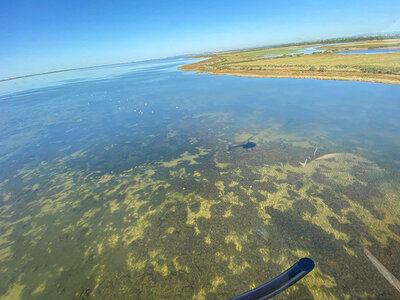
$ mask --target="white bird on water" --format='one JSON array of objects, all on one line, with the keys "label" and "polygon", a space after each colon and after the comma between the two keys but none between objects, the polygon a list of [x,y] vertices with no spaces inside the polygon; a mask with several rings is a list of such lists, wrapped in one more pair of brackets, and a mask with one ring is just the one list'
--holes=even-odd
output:
[{"label": "white bird on water", "polygon": [[307,163],[308,160],[307,157],[304,163],[299,161],[299,162],[301,165],[301,166],[305,167]]}]

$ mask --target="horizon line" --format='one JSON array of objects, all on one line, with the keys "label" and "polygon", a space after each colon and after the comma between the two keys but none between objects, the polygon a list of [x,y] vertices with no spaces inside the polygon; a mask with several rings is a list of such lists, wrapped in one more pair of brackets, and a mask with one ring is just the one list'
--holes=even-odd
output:
[{"label": "horizon line", "polygon": [[66,69],[56,70],[45,72],[31,74],[25,75],[17,76],[1,79],[0,78],[0,82],[8,81],[13,80],[29,77],[31,77],[45,75],[63,72],[67,72],[71,71],[89,69],[101,67],[111,66],[122,65],[138,62],[144,61],[146,60],[137,60],[135,61],[126,62],[118,63],[106,64],[93,66],[89,66],[73,68]]},{"label": "horizon line", "polygon": [[65,72],[80,70],[111,66],[124,65],[139,62],[177,57],[181,56],[186,57],[197,56],[205,54],[210,54],[228,51],[240,51],[248,49],[257,49],[267,47],[287,46],[294,45],[299,45],[310,43],[327,42],[333,40],[343,39],[350,38],[369,38],[386,36],[391,37],[395,37],[399,35],[397,31],[389,33],[373,34],[366,34],[356,35],[345,37],[340,37],[325,39],[320,39],[313,41],[308,41],[285,43],[273,44],[260,46],[232,49],[213,51],[206,51],[201,53],[193,54],[187,54],[175,55],[168,57],[158,58],[154,58],[142,60],[137,60],[126,62],[114,63],[91,66],[88,66],[73,68],[57,70],[31,74],[10,77],[8,78],[0,79],[0,82],[15,80],[25,78]]}]

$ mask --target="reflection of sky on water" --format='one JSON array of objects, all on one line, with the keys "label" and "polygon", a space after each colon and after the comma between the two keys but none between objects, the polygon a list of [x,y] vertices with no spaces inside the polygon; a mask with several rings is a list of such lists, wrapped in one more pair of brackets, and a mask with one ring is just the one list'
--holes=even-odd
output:
[{"label": "reflection of sky on water", "polygon": [[356,50],[352,51],[352,50],[344,52],[340,52],[336,54],[342,55],[361,54],[375,54],[392,53],[399,52],[400,50],[400,49],[365,49],[363,50]]},{"label": "reflection of sky on water", "polygon": [[[0,95],[4,95],[10,93],[14,93],[19,91],[33,89],[50,86],[55,86],[70,82],[77,82],[103,79],[105,78],[119,76],[126,73],[141,71],[151,71],[153,67],[157,66],[157,68],[164,65],[167,68],[170,63],[161,60],[155,60],[141,61],[118,65],[95,67],[87,69],[67,71],[23,78],[1,82],[0,83]],[[183,61],[184,57],[179,59]]]},{"label": "reflection of sky on water", "polygon": [[318,46],[305,47],[293,48],[291,49],[295,50],[294,52],[285,54],[269,55],[262,56],[266,58],[271,57],[280,57],[286,55],[305,54],[311,54],[317,52],[323,52],[327,51],[323,49],[319,49],[322,47],[338,45],[343,45],[348,44],[350,43],[335,43],[331,44],[326,44]]},{"label": "reflection of sky on water", "polygon": [[[349,43],[340,43],[326,44],[319,46],[315,46],[303,48],[293,48],[294,52],[285,54],[267,55],[261,56],[265,58],[281,57],[285,55],[307,54],[311,54],[317,52],[325,52],[330,50],[320,49],[323,47],[339,45],[353,44],[353,42]],[[361,54],[371,54],[390,53],[399,52],[400,50],[400,49],[366,49],[362,50],[353,50],[335,53],[336,54],[342,55]],[[344,47],[343,49],[339,49],[339,51],[344,51]]]}]

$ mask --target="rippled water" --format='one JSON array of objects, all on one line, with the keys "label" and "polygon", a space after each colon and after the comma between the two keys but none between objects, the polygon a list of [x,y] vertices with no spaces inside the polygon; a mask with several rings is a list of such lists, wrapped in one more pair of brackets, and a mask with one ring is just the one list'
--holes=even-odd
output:
[{"label": "rippled water", "polygon": [[[187,73],[175,70],[184,60],[176,58],[133,64],[121,67],[63,74],[69,78],[44,77],[0,85],[0,198],[0,297],[31,299],[84,299],[229,298],[267,281],[284,270],[301,257],[308,256],[316,262],[316,269],[278,298],[309,299],[356,297],[397,298],[397,292],[379,273],[364,254],[364,246],[399,279],[400,271],[400,123],[399,86],[369,83],[287,79],[262,79]],[[229,151],[229,146],[245,142],[250,138],[257,146],[251,149],[235,148]],[[25,90],[37,86],[42,88]]]}]

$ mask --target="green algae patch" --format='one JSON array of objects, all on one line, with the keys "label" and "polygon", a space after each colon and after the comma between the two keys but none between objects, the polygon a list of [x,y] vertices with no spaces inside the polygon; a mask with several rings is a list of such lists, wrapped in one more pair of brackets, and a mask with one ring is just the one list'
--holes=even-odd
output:
[{"label": "green algae patch", "polygon": [[232,213],[232,211],[230,207],[229,209],[228,209],[225,211],[223,216],[225,217],[223,218],[228,218],[233,216]]},{"label": "green algae patch", "polygon": [[189,143],[193,145],[194,144],[198,143],[198,139],[197,139],[193,137],[192,137],[190,138],[189,139]]},{"label": "green algae patch", "polygon": [[[398,198],[400,187],[396,182],[387,182],[380,166],[361,156],[348,153],[322,154],[313,158],[315,141],[305,141],[290,135],[279,135],[280,126],[276,126],[251,133],[240,130],[229,136],[220,135],[202,147],[203,137],[184,141],[188,148],[165,159],[137,163],[117,171],[86,170],[73,166],[73,162],[88,159],[88,151],[78,151],[66,157],[20,170],[15,180],[19,180],[27,187],[24,191],[31,201],[23,207],[14,199],[15,191],[6,189],[9,183],[5,183],[1,195],[10,195],[0,208],[0,267],[2,271],[0,287],[2,297],[16,295],[24,300],[31,297],[70,298],[78,297],[109,298],[159,298],[162,294],[169,298],[230,298],[275,277],[301,257],[308,256],[317,261],[317,268],[293,288],[286,292],[284,296],[297,295],[318,298],[339,298],[343,295],[350,298],[362,294],[362,287],[348,288],[351,278],[342,276],[342,268],[359,269],[364,262],[360,249],[364,246],[376,245],[376,252],[387,258],[388,249],[400,243],[400,237],[394,228],[399,225]],[[242,142],[251,137],[258,145],[251,151],[227,151],[226,146],[233,142]],[[381,288],[374,278],[366,276],[365,282],[377,290]],[[20,286],[8,279],[18,277]],[[311,157],[304,166],[298,162],[304,162],[305,157]],[[181,131],[169,139],[178,139]],[[24,250],[29,245],[29,256]],[[117,145],[106,151],[118,149]]]},{"label": "green algae patch", "polygon": [[[201,218],[210,219],[211,217],[211,210],[210,212],[211,207],[217,203],[219,202],[211,200],[206,200],[198,197],[193,200],[200,203],[200,207],[196,213],[191,210],[189,206],[187,209],[187,219],[186,223],[190,225],[195,225],[196,233],[199,234],[200,232],[197,226],[196,227],[197,222],[197,219]],[[190,196],[188,197],[194,197],[192,196],[188,195]]]},{"label": "green algae patch", "polygon": [[179,133],[179,131],[175,130],[169,130],[167,136],[167,138],[172,138],[178,135]]},{"label": "green algae patch", "polygon": [[217,276],[212,282],[212,292],[216,292],[218,287],[221,285],[225,285],[226,283],[223,277],[221,276]]},{"label": "green algae patch", "polygon": [[5,247],[0,249],[0,261],[2,261],[3,262],[12,260],[12,254],[11,247],[9,246]]},{"label": "green algae patch", "polygon": [[25,287],[25,286],[21,284],[15,283],[5,294],[0,296],[0,299],[9,300],[17,300],[22,299],[21,296],[22,293]]},{"label": "green algae patch", "polygon": [[233,275],[239,275],[246,271],[246,269],[250,269],[252,267],[247,262],[246,260],[242,258],[230,257],[229,259],[229,263],[228,267],[230,271]]},{"label": "green algae patch", "polygon": [[227,163],[224,163],[219,161],[217,155],[218,154],[215,154],[214,159],[214,163],[216,167],[222,169],[226,168],[231,164]]},{"label": "green algae patch", "polygon": [[6,202],[11,199],[12,194],[10,193],[6,193],[8,194],[3,195],[2,201],[5,202]]},{"label": "green algae patch", "polygon": [[231,184],[230,182],[228,186],[232,188],[233,187],[237,186],[237,185],[240,183],[236,181],[232,181]]},{"label": "green algae patch", "polygon": [[225,191],[225,186],[223,181],[219,181],[215,182],[215,185],[222,195]]},{"label": "green algae patch", "polygon": [[239,234],[235,232],[230,232],[225,238],[225,243],[232,243],[234,244],[237,251],[242,251],[242,245],[245,243],[247,243],[247,236],[248,235],[244,234],[239,235]]},{"label": "green algae patch", "polygon": [[46,286],[46,282],[44,282],[39,285],[37,287],[32,293],[32,295],[39,294],[40,294],[44,291]]},{"label": "green algae patch", "polygon": [[391,47],[397,48],[398,39],[389,39],[376,41],[374,36],[370,40],[363,43],[351,42],[345,46],[341,44],[333,46],[315,43],[314,47],[321,46],[321,50],[329,50],[324,52],[316,52],[309,54],[297,53],[301,48],[306,49],[312,45],[297,45],[274,48],[245,49],[212,53],[206,56],[209,59],[181,66],[177,69],[184,71],[196,71],[196,73],[207,73],[217,75],[229,75],[245,77],[298,78],[309,78],[327,80],[339,80],[362,81],[399,84],[398,61],[398,53],[383,53],[371,55],[377,57],[361,54],[337,55],[337,51],[360,50]]},{"label": "green algae patch", "polygon": [[[392,115],[386,120],[383,113],[397,100],[392,86],[379,87],[381,94],[367,92],[378,87],[366,85],[320,88],[315,81],[299,83],[248,79],[203,77],[199,86],[186,76],[184,89],[176,85],[176,76],[165,76],[166,72],[156,72],[161,80],[152,82],[151,76],[138,76],[134,71],[129,77],[80,83],[76,82],[41,90],[7,96],[12,112],[10,120],[1,120],[0,215],[0,298],[40,299],[229,299],[274,278],[305,255],[316,262],[316,269],[282,294],[281,299],[352,299],[357,297],[395,299],[397,295],[367,260],[362,250],[366,246],[398,278],[400,265],[396,255],[400,250],[399,161],[395,148],[400,143],[396,137],[400,122]],[[249,140],[257,145],[250,149],[228,147],[242,144]],[[27,107],[30,115],[21,122],[18,117]],[[325,108],[331,104],[339,109],[328,113]],[[360,108],[360,114],[354,115],[354,105]],[[364,278],[360,283],[354,270]]]},{"label": "green algae patch", "polygon": [[198,153],[194,154],[190,154],[189,152],[184,152],[180,157],[170,161],[164,162],[161,163],[162,166],[169,168],[175,167],[179,164],[183,163],[184,162],[188,162],[190,166],[191,165],[198,164],[200,163],[195,160],[198,158],[202,156],[207,155],[210,151],[201,147],[196,147]]},{"label": "green algae patch", "polygon": [[4,245],[6,245],[12,243],[12,241],[9,236],[12,234],[13,230],[12,228],[8,228],[7,231],[6,231],[0,235],[0,247]]},{"label": "green algae patch", "polygon": [[269,249],[267,248],[260,248],[259,251],[262,256],[263,261],[265,262],[269,262],[270,258],[269,253]]}]

